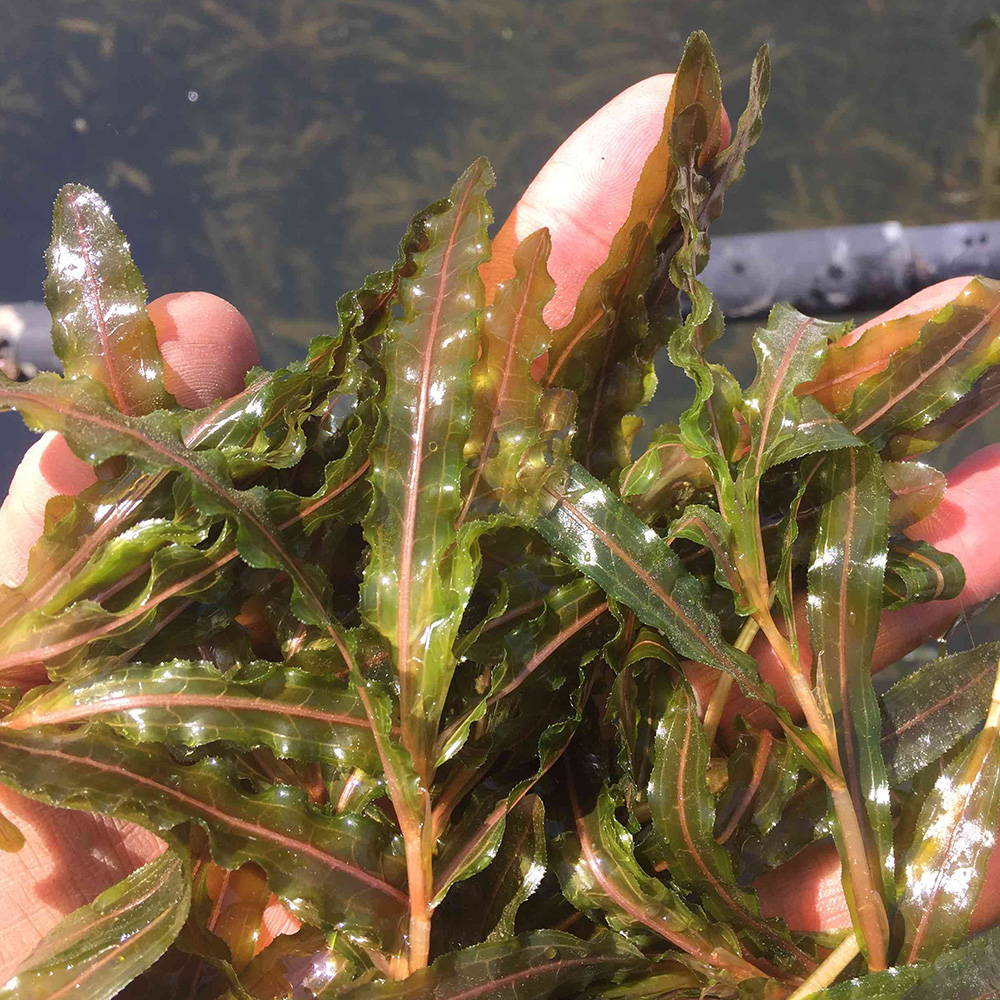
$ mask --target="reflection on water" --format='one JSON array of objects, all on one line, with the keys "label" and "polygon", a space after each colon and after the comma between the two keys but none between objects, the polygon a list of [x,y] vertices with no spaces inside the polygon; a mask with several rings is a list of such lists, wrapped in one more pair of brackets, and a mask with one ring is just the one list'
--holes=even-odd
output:
[{"label": "reflection on water", "polygon": [[[48,208],[57,186],[73,178],[107,194],[155,294],[179,288],[210,288],[231,299],[250,315],[271,362],[288,357],[287,338],[304,343],[328,323],[337,294],[389,259],[408,216],[447,189],[455,175],[480,152],[491,156],[501,182],[494,200],[498,219],[564,135],[621,88],[643,76],[672,68],[688,31],[707,28],[721,59],[731,109],[740,109],[750,57],[762,41],[772,44],[773,84],[763,140],[751,156],[747,177],[729,197],[722,232],[897,219],[911,224],[1000,215],[997,174],[1000,157],[1000,32],[983,32],[976,47],[963,46],[963,33],[992,10],[989,2],[914,3],[910,0],[851,0],[825,5],[786,0],[421,0],[175,0],[169,4],[138,4],[127,0],[0,0],[0,260],[0,301],[39,297]],[[748,331],[739,328],[729,336],[726,361],[744,369],[751,363]],[[688,391],[683,379],[671,384],[666,408],[676,413]],[[999,424],[982,422],[976,440],[995,440]]]},{"label": "reflection on water", "polygon": [[991,9],[989,3],[852,0],[841,3],[662,0],[176,0],[169,4],[138,4],[125,0],[3,0],[4,30],[0,35],[0,255],[0,300],[38,297],[47,208],[58,185],[69,178],[95,185],[110,198],[155,293],[180,287],[209,287],[234,300],[252,316],[258,329],[306,339],[329,315],[337,292],[391,256],[397,235],[412,211],[441,194],[473,156],[486,152],[498,167],[498,218],[563,135],[624,85],[673,66],[688,30],[705,26],[714,40],[737,108],[752,51],[764,40],[773,44],[774,84],[763,143],[752,157],[748,178],[729,200],[724,228],[733,231],[891,218],[926,223],[996,211],[980,175],[985,145],[975,130],[980,72],[961,44],[961,31]]}]

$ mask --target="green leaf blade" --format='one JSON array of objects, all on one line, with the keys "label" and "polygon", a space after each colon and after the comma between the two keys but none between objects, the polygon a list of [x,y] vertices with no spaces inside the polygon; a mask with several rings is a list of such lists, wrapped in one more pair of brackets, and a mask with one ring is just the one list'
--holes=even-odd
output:
[{"label": "green leaf blade", "polygon": [[348,925],[361,939],[369,938],[390,948],[397,946],[406,908],[406,895],[396,886],[402,876],[401,862],[390,854],[385,830],[351,814],[330,818],[309,805],[303,791],[286,786],[271,786],[256,794],[245,794],[235,785],[231,765],[220,758],[210,758],[180,768],[163,748],[155,745],[126,745],[95,726],[83,733],[58,736],[51,731],[0,734],[0,781],[33,798],[58,806],[110,813],[161,834],[192,818],[208,831],[217,863],[230,869],[252,860],[266,870],[272,891],[302,918],[328,928]]},{"label": "green leaf blade", "polygon": [[370,773],[379,771],[379,760],[368,720],[355,693],[332,679],[275,664],[249,664],[234,679],[205,662],[174,660],[151,667],[137,665],[56,686],[36,688],[20,702],[15,711],[0,721],[0,728],[17,731],[44,726],[78,724],[97,720],[137,742],[179,743],[196,748],[220,739],[246,749],[268,747],[279,757],[361,768]]},{"label": "green leaf blade", "polygon": [[[869,869],[878,880],[885,901],[893,898],[893,848],[888,775],[880,746],[881,720],[871,678],[871,659],[879,624],[887,547],[888,493],[877,456],[867,449],[847,448],[824,457],[818,474],[821,503],[808,580],[807,615],[812,646],[816,653],[815,687],[820,704],[834,725],[842,771],[857,816],[867,818],[867,828],[861,825]],[[850,881],[847,885],[850,900],[852,891],[864,891]]]},{"label": "green leaf blade", "polygon": [[116,407],[123,413],[140,414],[173,405],[162,383],[162,363],[154,328],[146,310],[146,287],[130,255],[128,244],[114,221],[106,203],[91,189],[74,184],[61,188],[54,205],[52,241],[47,252],[48,277],[45,286],[46,302],[53,318],[53,343],[68,378],[84,376],[103,386]]},{"label": "green leaf blade", "polygon": [[401,315],[390,323],[381,355],[386,377],[384,409],[373,447],[370,480],[376,496],[365,526],[371,550],[362,585],[362,614],[392,647],[399,679],[404,742],[422,772],[429,767],[434,736],[454,667],[452,648],[468,596],[468,565],[460,558],[453,564],[448,558],[457,541],[456,524],[461,508],[461,475],[471,412],[471,392],[467,378],[477,355],[479,315],[484,298],[479,266],[487,258],[489,208],[484,195],[493,182],[491,167],[483,159],[472,165],[454,186],[450,198],[425,216],[426,246],[414,256],[415,273],[400,280]]},{"label": "green leaf blade", "polygon": [[178,934],[187,917],[191,900],[190,865],[175,851],[170,849],[62,920],[42,940],[13,977],[0,990],[1,1000],[57,1000],[64,997],[85,995],[90,1000],[109,1000],[158,959]]},{"label": "green leaf blade", "polygon": [[663,539],[647,526],[619,499],[581,467],[574,465],[561,492],[550,491],[555,505],[533,523],[543,537],[608,594],[633,609],[642,621],[664,633],[680,654],[732,674],[745,685],[759,685],[753,660],[724,641],[716,617],[705,607],[700,583],[689,574]]}]

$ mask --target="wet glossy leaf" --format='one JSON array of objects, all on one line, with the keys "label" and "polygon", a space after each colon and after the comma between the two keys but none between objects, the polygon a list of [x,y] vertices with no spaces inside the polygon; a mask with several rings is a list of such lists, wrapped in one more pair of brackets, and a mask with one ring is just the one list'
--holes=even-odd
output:
[{"label": "wet glossy leaf", "polygon": [[640,521],[621,500],[579,466],[573,466],[563,491],[553,495],[554,508],[535,522],[535,527],[549,543],[610,595],[635,611],[641,621],[665,633],[678,653],[725,671],[748,683],[755,683],[756,666],[747,655],[736,650],[723,640],[716,617],[704,606],[701,585],[686,570],[661,536]]},{"label": "wet glossy leaf", "polygon": [[[358,963],[350,956],[348,948],[341,951],[331,946],[323,934],[314,928],[306,926],[293,934],[280,935],[253,959],[240,975],[241,984],[255,1000],[286,1000],[290,997],[326,997],[328,989],[346,986],[354,979],[358,971]],[[228,995],[224,1000],[238,1000]]]},{"label": "wet glossy leaf", "polygon": [[900,459],[906,459],[914,455],[919,455],[931,450],[993,411],[1000,402],[1000,368],[993,367],[986,370],[961,399],[928,424],[916,431],[904,431],[893,435],[887,447],[888,453]]},{"label": "wet glossy leaf", "polygon": [[634,935],[653,935],[713,967],[731,981],[737,982],[758,977],[762,974],[740,951],[732,935],[724,926],[710,923],[703,915],[690,908],[675,889],[646,874],[639,866],[634,856],[631,836],[615,818],[613,801],[605,789],[601,794],[594,812],[584,816],[577,807],[575,832],[565,834],[555,843],[553,858],[565,896],[574,906],[591,916],[605,919],[612,929]]},{"label": "wet glossy leaf", "polygon": [[58,997],[73,995],[98,1000],[114,997],[125,985],[155,962],[176,937],[187,916],[191,897],[190,870],[187,860],[169,847],[164,853],[100,895],[92,902],[74,911],[52,929],[0,991],[3,1000],[54,1000]]},{"label": "wet glossy leaf", "polygon": [[397,886],[401,863],[389,854],[384,830],[356,816],[328,817],[308,805],[303,791],[285,786],[272,786],[252,795],[237,789],[231,765],[219,758],[209,758],[179,769],[169,754],[156,745],[126,745],[95,728],[81,734],[57,735],[50,730],[37,733],[0,732],[0,780],[30,797],[65,807],[106,812],[162,833],[192,818],[209,832],[216,861],[227,868],[254,860],[266,870],[271,888],[296,913],[330,927],[346,922],[361,937],[372,935],[388,944],[396,942],[406,898]]},{"label": "wet glossy leaf", "polygon": [[965,587],[965,575],[960,562],[953,555],[936,549],[927,543],[900,538],[890,540],[884,580],[883,608],[890,609],[927,601],[948,600],[957,597]]},{"label": "wet glossy leaf", "polygon": [[[969,391],[982,374],[998,360],[1000,329],[1000,288],[995,281],[974,278],[953,302],[943,308],[924,324],[917,339],[892,355],[892,364],[859,384],[849,406],[837,414],[853,432],[879,450],[898,434],[915,432],[946,412]],[[879,327],[868,330],[858,343],[879,333]],[[890,457],[901,458],[903,453],[893,453]]]},{"label": "wet glossy leaf", "polygon": [[780,926],[761,917],[756,897],[737,885],[731,857],[715,838],[716,807],[708,786],[709,747],[699,720],[693,698],[686,686],[678,686],[669,700],[657,731],[653,765],[648,792],[654,830],[672,878],[682,889],[698,891],[703,905],[714,918],[740,925],[751,939],[784,962],[808,968],[814,964],[813,960],[797,946]]},{"label": "wet glossy leaf", "polygon": [[807,613],[811,643],[815,653],[815,689],[822,709],[834,726],[841,769],[861,833],[845,828],[839,812],[838,843],[844,863],[845,893],[859,921],[870,921],[864,938],[871,947],[875,924],[887,936],[885,905],[892,902],[893,880],[892,822],[887,772],[880,746],[881,721],[871,679],[871,659],[880,618],[887,541],[888,493],[877,456],[865,448],[848,448],[825,457],[816,478],[821,504],[808,578]]},{"label": "wet glossy leaf", "polygon": [[704,123],[704,134],[691,155],[702,161],[712,158],[721,146],[721,82],[717,62],[705,35],[696,31],[687,41],[664,117],[663,128],[644,165],[634,189],[629,213],[615,236],[605,262],[591,274],[580,293],[573,316],[565,326],[554,332],[543,385],[570,388],[581,397],[575,452],[582,462],[601,477],[627,464],[630,429],[624,417],[650,398],[655,382],[652,361],[655,350],[664,345],[671,329],[660,322],[650,322],[643,294],[656,268],[656,249],[675,229],[679,220],[670,198],[677,178],[675,129],[678,115],[697,107]]},{"label": "wet glossy leaf", "polygon": [[516,804],[507,814],[502,840],[488,867],[478,875],[456,886],[447,897],[447,914],[453,914],[449,922],[455,942],[501,941],[513,936],[515,918],[520,907],[537,889],[547,870],[547,846],[544,825],[545,819],[543,801],[535,795],[529,795]]},{"label": "wet glossy leaf", "polygon": [[162,364],[154,328],[146,312],[146,287],[130,255],[128,243],[112,218],[109,207],[97,193],[85,186],[72,184],[61,188],[54,205],[52,239],[46,257],[48,276],[45,287],[46,302],[53,319],[53,343],[68,378],[83,376],[104,387],[112,404],[125,414],[144,414],[173,404],[162,383]]},{"label": "wet glossy leaf", "polygon": [[993,929],[940,956],[936,961],[914,965],[904,965],[814,994],[811,1000],[941,1000],[944,996],[951,1000],[985,1000],[995,994],[1000,972],[1000,929]]},{"label": "wet glossy leaf", "polygon": [[889,522],[893,529],[901,530],[919,521],[933,513],[943,497],[947,486],[947,478],[938,470],[921,462],[911,461],[883,462],[883,475],[891,493],[889,512]]},{"label": "wet glossy leaf", "polygon": [[826,352],[828,343],[843,332],[844,326],[810,318],[784,304],[771,309],[767,325],[754,333],[753,345],[758,367],[757,375],[746,392],[746,414],[751,436],[750,451],[745,461],[745,475],[756,482],[769,467],[815,452],[831,450],[857,444],[852,436],[836,418],[808,397],[797,396],[796,389],[816,373]]},{"label": "wet glossy leaf", "polygon": [[882,744],[885,757],[894,784],[902,784],[953,748],[983,722],[988,711],[997,662],[1000,657],[1000,642],[990,642],[967,651],[934,659],[895,684],[881,698],[884,717]]},{"label": "wet glossy leaf", "polygon": [[402,982],[361,986],[348,994],[357,1000],[491,1000],[546,1000],[551,997],[571,997],[596,982],[609,980],[637,965],[638,956],[621,941],[609,935],[583,941],[558,931],[542,931],[501,942],[481,945],[440,957],[428,968],[415,973]]},{"label": "wet glossy leaf", "polygon": [[1000,706],[1000,691],[995,690],[985,728],[967,749],[945,767],[920,811],[913,843],[903,863],[899,909],[907,927],[902,953],[908,962],[934,959],[944,950],[961,942],[968,931],[970,917],[980,894],[1000,821]]},{"label": "wet glossy leaf", "polygon": [[301,564],[286,548],[267,511],[266,492],[259,488],[238,491],[231,486],[224,462],[218,453],[187,450],[180,439],[176,418],[161,411],[142,418],[124,416],[94,397],[82,378],[71,382],[44,374],[25,384],[0,379],[0,406],[19,408],[26,421],[36,428],[60,430],[82,459],[93,462],[124,454],[155,471],[163,468],[186,478],[203,510],[232,518],[238,527],[238,542],[241,555],[249,564],[283,569],[295,583],[297,598],[294,605],[303,619],[335,631],[321,597],[323,582],[314,569]]},{"label": "wet glossy leaf", "polygon": [[365,525],[370,551],[361,594],[362,614],[392,647],[398,679],[403,740],[422,774],[431,766],[433,739],[454,668],[453,645],[475,575],[467,541],[457,539],[455,523],[461,509],[461,477],[472,402],[469,373],[477,355],[479,317],[484,295],[478,268],[488,255],[486,228],[492,219],[484,195],[493,182],[491,167],[482,159],[468,169],[449,195],[424,221],[424,248],[414,256],[414,273],[400,280],[401,315],[390,323],[380,357],[386,374],[384,408],[372,452],[371,482],[376,495]]},{"label": "wet glossy leaf", "polygon": [[[472,370],[473,412],[464,454],[471,468],[460,520],[484,504],[495,509],[497,503],[487,504],[490,497],[512,509],[536,506],[538,493],[547,478],[568,462],[569,444],[567,425],[572,415],[572,403],[560,390],[543,391],[531,374],[532,365],[547,350],[551,334],[541,314],[555,287],[546,267],[552,243],[547,230],[540,230],[523,240],[514,254],[514,275],[508,282],[501,284],[491,307],[484,314],[481,337],[482,353]],[[559,406],[570,404],[563,418],[558,417]]]},{"label": "wet glossy leaf", "polygon": [[380,766],[369,723],[356,694],[340,682],[276,664],[256,663],[224,675],[209,663],[174,660],[151,667],[136,665],[80,681],[35,689],[20,702],[15,712],[3,719],[0,726],[16,730],[46,726],[85,723],[96,719],[137,742],[178,743],[194,747],[222,740],[243,748],[267,747],[280,757],[376,771]]}]

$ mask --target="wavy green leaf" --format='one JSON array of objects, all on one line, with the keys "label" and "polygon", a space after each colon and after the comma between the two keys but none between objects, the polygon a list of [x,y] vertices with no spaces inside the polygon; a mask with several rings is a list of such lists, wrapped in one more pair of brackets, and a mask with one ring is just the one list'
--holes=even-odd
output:
[{"label": "wavy green leaf", "polygon": [[986,370],[959,401],[924,426],[914,431],[905,431],[894,434],[887,446],[887,453],[899,459],[904,459],[923,454],[939,445],[993,411],[1000,402],[1000,367],[995,366]]},{"label": "wavy green leaf", "polygon": [[115,407],[125,414],[142,414],[173,405],[162,383],[162,363],[154,328],[146,310],[146,287],[129,251],[129,245],[112,218],[109,207],[95,191],[73,183],[62,187],[54,204],[52,238],[46,256],[48,275],[45,285],[46,302],[53,319],[52,341],[68,378],[84,377],[104,387]]},{"label": "wavy green leaf", "polygon": [[[989,279],[977,278],[970,282],[954,301],[933,315],[924,325],[913,343],[896,351],[885,369],[865,379],[855,391],[850,405],[838,415],[855,434],[879,450],[897,435],[918,431],[948,410],[971,389],[980,376],[1000,359],[1000,284]],[[858,344],[880,331],[878,326],[864,334]],[[892,453],[889,457],[898,458],[904,455]]]},{"label": "wavy green leaf", "polygon": [[456,183],[449,198],[425,216],[423,249],[414,255],[414,272],[401,280],[399,292],[402,313],[390,323],[380,355],[386,379],[382,414],[372,451],[371,482],[376,495],[365,525],[370,551],[362,588],[362,614],[391,645],[398,677],[403,739],[422,775],[432,766],[434,739],[455,664],[452,648],[476,573],[468,542],[459,538],[454,525],[461,509],[461,473],[471,411],[470,370],[477,357],[479,316],[484,292],[478,269],[488,255],[486,229],[491,219],[484,192],[493,184],[492,169],[480,159]]},{"label": "wavy green leaf", "polygon": [[944,950],[960,943],[968,932],[969,922],[981,892],[1000,821],[1000,679],[995,686],[985,727],[973,743],[943,770],[919,813],[912,845],[903,863],[899,909],[907,927],[902,954],[908,963],[936,958]]},{"label": "wavy green leaf", "polygon": [[187,917],[191,898],[190,865],[176,850],[168,848],[160,857],[138,869],[122,881],[101,893],[94,901],[72,912],[48,932],[11,979],[0,990],[2,1000],[60,1000],[67,997],[87,996],[88,1000],[108,1000],[158,959],[176,937]]},{"label": "wavy green leaf", "polygon": [[836,986],[812,995],[810,1000],[940,1000],[946,996],[949,1000],[990,1000],[996,993],[997,982],[1000,978],[1000,929],[993,929],[942,955],[933,962],[905,965]]},{"label": "wavy green leaf", "polygon": [[664,115],[662,130],[639,175],[628,214],[611,243],[606,260],[586,279],[570,321],[554,333],[543,385],[568,387],[580,396],[580,413],[574,453],[600,477],[627,464],[629,443],[636,426],[625,417],[649,398],[656,383],[652,362],[656,350],[665,344],[671,328],[662,322],[650,323],[643,294],[655,271],[657,247],[677,228],[678,216],[670,199],[677,178],[677,155],[675,129],[677,116],[696,106],[701,111],[706,130],[698,147],[690,154],[703,161],[712,158],[721,146],[721,82],[718,65],[706,35],[696,31],[687,40]]},{"label": "wavy green leaf", "polygon": [[924,463],[913,461],[883,462],[883,475],[891,493],[889,512],[889,523],[894,530],[901,530],[919,521],[933,513],[943,497],[947,487],[947,477],[938,470]]},{"label": "wavy green leaf", "polygon": [[620,940],[610,935],[599,935],[586,942],[561,932],[550,930],[536,932],[501,942],[484,944],[443,956],[430,966],[397,983],[383,983],[357,987],[344,994],[354,1000],[514,1000],[542,1000],[570,990],[577,994],[596,982],[606,981],[637,966],[640,957]]},{"label": "wavy green leaf", "polygon": [[325,608],[323,579],[314,568],[303,564],[288,551],[268,512],[266,491],[259,487],[249,490],[236,490],[231,485],[224,461],[217,452],[190,451],[181,441],[175,416],[160,411],[141,418],[126,416],[94,398],[81,377],[71,382],[44,374],[26,383],[15,383],[0,377],[0,407],[18,407],[28,424],[37,429],[60,430],[80,457],[92,463],[124,453],[154,472],[164,468],[188,480],[204,513],[214,512],[235,522],[240,555],[251,565],[282,569],[294,581],[296,596],[293,605],[304,620],[337,631]]},{"label": "wavy green leaf", "polygon": [[669,700],[657,730],[648,795],[654,830],[672,878],[681,888],[698,892],[703,906],[713,917],[741,926],[752,939],[784,963],[810,968],[816,964],[780,926],[761,917],[755,895],[738,887],[730,855],[715,839],[716,806],[708,786],[709,748],[693,697],[685,685],[679,685]]},{"label": "wavy green leaf", "polygon": [[808,577],[807,615],[812,646],[815,652],[815,689],[821,709],[835,729],[840,767],[860,832],[860,844],[853,829],[844,827],[840,811],[837,834],[844,865],[844,881],[849,903],[866,929],[865,940],[872,946],[872,926],[885,923],[885,908],[893,899],[893,841],[888,776],[880,745],[881,721],[871,678],[871,659],[880,620],[887,542],[888,492],[877,456],[866,448],[848,448],[825,457],[815,478],[821,502]]},{"label": "wavy green leaf", "polygon": [[987,715],[997,663],[1000,658],[1000,642],[989,642],[967,651],[934,659],[899,681],[883,695],[881,700],[884,717],[882,743],[884,755],[894,784],[903,784],[956,746],[984,721]]},{"label": "wavy green leaf", "polygon": [[537,795],[527,795],[507,813],[502,839],[488,867],[478,874],[454,887],[447,897],[445,912],[440,915],[456,945],[486,941],[502,941],[513,936],[515,919],[521,906],[537,889],[548,868],[544,805]]},{"label": "wavy green leaf", "polygon": [[593,918],[603,917],[613,930],[635,934],[651,934],[716,969],[729,980],[738,982],[761,977],[762,971],[742,954],[731,933],[722,925],[712,924],[700,913],[690,908],[676,890],[643,872],[635,858],[631,836],[614,817],[614,804],[608,792],[603,790],[592,813],[584,815],[576,804],[575,831],[561,836],[553,845],[553,862],[567,901]]},{"label": "wavy green leaf", "polygon": [[568,437],[565,427],[571,416],[572,407],[560,420],[558,411],[566,396],[558,390],[543,391],[530,372],[533,364],[548,349],[551,333],[543,318],[543,310],[556,288],[546,268],[551,245],[548,229],[535,232],[521,242],[514,253],[514,277],[499,286],[492,306],[483,314],[481,355],[472,370],[473,412],[464,454],[471,467],[459,521],[492,497],[510,509],[519,509],[523,503],[534,504],[544,480],[568,460]]},{"label": "wavy green leaf", "polygon": [[262,662],[241,667],[237,675],[223,674],[210,663],[175,660],[153,666],[135,665],[79,681],[33,689],[0,724],[0,728],[19,731],[44,726],[84,723],[97,719],[135,742],[178,743],[195,748],[221,739],[241,748],[267,747],[280,757],[304,761],[320,761],[338,767],[358,767],[377,774],[379,762],[369,723],[356,694],[341,682],[281,665]]},{"label": "wavy green leaf", "polygon": [[749,656],[736,650],[723,639],[716,617],[705,607],[701,585],[685,569],[663,538],[643,523],[620,499],[578,465],[573,465],[565,487],[559,492],[549,489],[555,506],[535,521],[534,526],[549,543],[608,594],[632,609],[643,623],[662,631],[679,654],[730,673],[743,683],[756,684],[756,666]]},{"label": "wavy green leaf", "polygon": [[327,928],[347,926],[361,939],[371,936],[390,948],[398,943],[407,897],[397,886],[402,874],[400,860],[390,855],[385,829],[356,815],[329,817],[308,804],[301,789],[273,785],[256,794],[244,794],[235,784],[232,766],[221,758],[208,758],[180,768],[163,748],[156,745],[129,745],[93,726],[83,733],[60,735],[51,730],[20,733],[0,732],[0,781],[28,796],[58,806],[108,813],[161,834],[190,819],[202,825],[209,834],[216,862],[229,869],[254,860],[267,872],[270,887],[292,911]]},{"label": "wavy green leaf", "polygon": [[928,601],[947,600],[957,597],[965,587],[965,575],[961,563],[953,555],[939,550],[925,542],[894,537],[889,544],[883,588],[883,608],[890,609]]}]

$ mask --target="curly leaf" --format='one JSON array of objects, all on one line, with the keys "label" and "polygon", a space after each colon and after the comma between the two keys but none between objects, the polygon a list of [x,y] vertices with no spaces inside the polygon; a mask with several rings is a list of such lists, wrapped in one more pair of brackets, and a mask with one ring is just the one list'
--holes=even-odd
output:
[{"label": "curly leaf", "polygon": [[1,1000],[60,1000],[67,997],[85,996],[90,1000],[109,1000],[159,958],[177,936],[187,917],[191,899],[190,867],[186,859],[169,847],[160,857],[138,869],[122,881],[101,893],[94,901],[72,912],[52,929],[0,991]]},{"label": "curly leaf", "polygon": [[891,527],[898,530],[908,527],[933,513],[943,497],[947,486],[947,477],[938,470],[921,462],[911,461],[886,462],[882,466],[884,478],[890,490],[889,522]]},{"label": "curly leaf", "polygon": [[974,742],[941,772],[921,810],[911,848],[904,862],[899,908],[907,927],[903,951],[908,963],[936,958],[942,951],[961,942],[968,931],[970,917],[981,892],[1000,821],[1000,677],[998,673],[985,726]]},{"label": "curly leaf", "polygon": [[566,485],[559,493],[549,488],[555,507],[534,522],[534,527],[555,548],[610,595],[632,609],[642,622],[664,632],[678,653],[732,674],[745,683],[756,684],[756,666],[750,657],[729,645],[722,637],[717,619],[705,606],[700,583],[684,570],[682,563],[661,537],[639,520],[624,503],[578,465],[572,465]]},{"label": "curly leaf", "polygon": [[968,392],[956,403],[926,425],[914,431],[902,431],[893,435],[887,446],[887,452],[900,460],[927,452],[993,411],[1000,402],[1000,367],[992,367],[979,377]]},{"label": "curly leaf", "polygon": [[612,929],[620,932],[651,933],[718,970],[736,982],[761,977],[761,971],[742,955],[724,928],[712,925],[701,915],[686,904],[678,892],[644,872],[635,860],[631,836],[614,817],[614,803],[605,789],[601,794],[594,812],[584,817],[576,806],[576,832],[562,835],[554,844],[554,864],[567,900],[587,915],[602,915]]},{"label": "curly leaf", "polygon": [[[490,493],[513,510],[532,499],[553,468],[566,463],[556,461],[555,451],[569,451],[557,441],[561,429],[558,424],[549,431],[539,413],[544,392],[531,375],[532,364],[548,347],[551,334],[541,315],[555,288],[546,266],[551,246],[548,230],[542,229],[528,236],[514,251],[514,277],[499,286],[494,303],[484,314],[481,337],[482,353],[472,370],[473,412],[464,454],[472,468],[460,521]],[[550,390],[549,402],[557,401]]]},{"label": "curly leaf", "polygon": [[430,966],[397,983],[383,983],[358,987],[345,994],[353,1000],[512,1000],[542,1000],[555,995],[580,994],[591,984],[609,979],[636,966],[641,958],[620,940],[608,935],[597,936],[589,941],[583,941],[554,929],[528,934],[502,942],[484,944],[443,956]]},{"label": "curly leaf", "polygon": [[755,896],[738,887],[729,854],[715,839],[715,804],[708,786],[709,747],[690,691],[683,685],[677,688],[669,700],[657,731],[648,795],[654,830],[665,853],[664,857],[672,877],[682,888],[699,892],[702,904],[715,918],[741,925],[752,938],[782,959],[811,969],[815,964],[780,927],[762,919]]},{"label": "curly leaf", "polygon": [[455,942],[499,941],[513,937],[515,918],[520,907],[537,889],[547,870],[547,846],[544,825],[546,812],[539,796],[529,795],[512,808],[507,815],[502,839],[495,855],[485,870],[455,887],[448,895],[446,906],[448,924]]},{"label": "curly leaf", "polygon": [[161,834],[190,819],[200,823],[210,835],[214,857],[219,864],[230,869],[254,860],[267,872],[271,888],[296,914],[326,927],[351,926],[360,937],[373,936],[388,946],[397,944],[407,897],[395,884],[401,875],[399,862],[387,854],[386,835],[381,828],[356,816],[329,817],[309,806],[302,791],[286,786],[272,786],[257,795],[244,794],[236,787],[231,765],[214,757],[180,768],[161,746],[123,744],[96,727],[81,734],[57,735],[51,731],[0,734],[0,781],[35,799],[59,806],[109,813]]},{"label": "curly leaf", "polygon": [[865,448],[848,448],[823,458],[817,477],[821,503],[808,578],[807,614],[812,646],[816,652],[815,686],[820,706],[835,727],[840,765],[859,825],[863,844],[854,844],[853,831],[838,827],[845,864],[845,889],[860,918],[884,921],[884,901],[892,899],[893,840],[888,778],[880,747],[881,722],[871,678],[871,658],[879,623],[887,543],[888,494],[878,457]]},{"label": "curly leaf", "polygon": [[884,718],[882,742],[884,755],[895,784],[902,784],[955,747],[965,737],[981,724],[988,711],[997,661],[1000,656],[1000,642],[990,642],[966,651],[933,660],[899,681],[882,696]]},{"label": "curly leaf", "polygon": [[27,422],[36,429],[58,429],[81,458],[95,462],[124,453],[154,473],[163,469],[179,474],[189,482],[202,509],[231,519],[237,525],[239,552],[251,566],[278,568],[287,573],[295,585],[294,609],[304,620],[338,633],[325,607],[321,574],[297,560],[286,547],[267,510],[267,493],[262,487],[246,490],[233,489],[223,460],[217,452],[189,451],[180,439],[176,417],[161,411],[145,417],[128,417],[95,398],[83,378],[70,382],[52,375],[41,375],[27,383],[16,383],[0,376],[0,408],[18,408]]},{"label": "curly leaf", "polygon": [[746,392],[745,411],[750,430],[750,450],[745,462],[746,474],[756,481],[770,467],[814,452],[832,450],[858,443],[841,423],[813,400],[796,396],[796,388],[815,374],[819,367],[829,342],[843,330],[843,326],[807,317],[788,306],[778,304],[771,309],[766,326],[757,330],[752,340],[758,366],[757,376]]},{"label": "curly leaf", "polygon": [[951,554],[938,550],[925,542],[899,538],[890,541],[885,571],[883,608],[890,609],[923,602],[952,599],[961,593],[965,585],[965,577],[961,562]]},{"label": "curly leaf", "polygon": [[809,1000],[942,1000],[988,1000],[996,995],[996,988],[1000,975],[1000,929],[993,929],[969,940],[953,950],[944,953],[934,961],[901,966],[836,986],[812,995]]},{"label": "curly leaf", "polygon": [[98,720],[131,739],[140,742],[180,743],[194,748],[221,739],[245,749],[267,747],[280,757],[378,771],[379,763],[369,723],[356,695],[349,688],[326,677],[271,663],[248,664],[236,674],[223,674],[210,663],[175,660],[153,666],[135,665],[80,681],[33,689],[19,704],[15,712],[0,720],[0,728],[15,730]]},{"label": "curly leaf", "polygon": [[455,524],[461,508],[461,474],[472,404],[468,376],[477,355],[477,335],[484,288],[477,269],[487,257],[489,210],[484,194],[493,181],[490,165],[480,159],[456,183],[449,198],[425,216],[425,248],[414,255],[414,272],[400,281],[401,315],[390,323],[380,355],[386,378],[383,410],[372,451],[371,483],[376,495],[365,525],[370,552],[362,587],[362,614],[392,647],[399,684],[403,740],[422,773],[431,766],[432,745],[455,664],[452,648],[474,578],[465,544],[458,539]]},{"label": "curly leaf", "polygon": [[162,383],[162,362],[153,325],[146,311],[146,287],[130,255],[128,243],[114,221],[106,202],[94,191],[81,185],[65,185],[57,195],[53,215],[52,239],[46,255],[48,271],[44,295],[53,320],[53,343],[68,378],[84,376],[104,386],[111,401],[123,414],[142,414],[173,405]]},{"label": "curly leaf", "polygon": [[698,148],[690,153],[702,161],[712,158],[721,146],[722,107],[719,68],[706,35],[697,31],[687,39],[665,112],[661,134],[646,160],[634,190],[629,213],[613,239],[606,260],[587,278],[569,322],[554,333],[543,385],[570,388],[580,397],[579,428],[575,443],[576,454],[600,477],[628,462],[629,426],[622,419],[650,397],[655,383],[652,361],[655,351],[665,343],[669,328],[649,321],[643,294],[655,271],[657,247],[677,228],[678,216],[670,199],[677,178],[675,126],[678,115],[697,107],[706,126]]},{"label": "curly leaf", "polygon": [[[916,341],[892,354],[892,363],[882,371],[865,379],[857,388],[850,404],[837,415],[851,431],[878,450],[895,436],[919,430],[946,412],[970,390],[980,376],[1000,360],[1000,283],[987,279],[977,278],[970,282],[954,301],[939,311],[923,325]],[[878,326],[865,333],[858,343],[880,333]],[[898,459],[902,454],[889,454]]]}]

